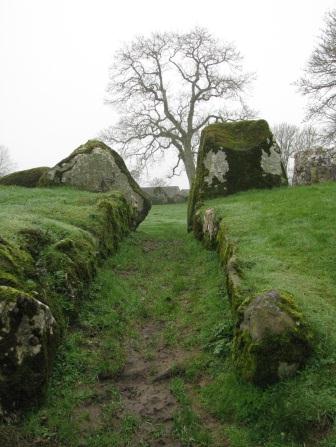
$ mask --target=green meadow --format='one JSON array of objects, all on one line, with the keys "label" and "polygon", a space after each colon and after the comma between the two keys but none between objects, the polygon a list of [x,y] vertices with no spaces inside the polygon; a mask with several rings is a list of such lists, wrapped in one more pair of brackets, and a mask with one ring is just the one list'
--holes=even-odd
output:
[{"label": "green meadow", "polygon": [[[207,202],[207,206],[215,207],[227,226],[230,237],[236,242],[245,291],[254,294],[264,289],[277,288],[292,292],[314,333],[314,353],[303,370],[294,377],[264,389],[245,383],[236,375],[231,358],[232,322],[229,303],[225,288],[225,277],[216,252],[207,250],[186,231],[186,205],[155,205],[146,220],[120,244],[117,253],[102,264],[85,300],[81,304],[76,323],[66,329],[63,342],[58,352],[50,384],[43,404],[27,413],[24,420],[13,426],[3,426],[0,431],[4,447],[22,446],[73,447],[148,446],[165,445],[231,447],[331,447],[336,445],[336,354],[335,316],[336,184],[322,184],[314,186],[246,192]],[[53,225],[54,219],[88,230],[95,218],[89,222],[86,213],[93,213],[89,203],[95,199],[92,194],[68,190],[33,190],[5,188],[1,190],[1,217],[0,232],[10,238],[14,228],[19,228],[23,219]],[[137,411],[124,396],[130,356],[144,360],[146,380],[136,376],[134,380],[146,381],[166,397],[169,393],[174,401],[169,422]],[[172,367],[158,386],[155,381],[161,370],[157,358],[162,351],[171,359]]]}]

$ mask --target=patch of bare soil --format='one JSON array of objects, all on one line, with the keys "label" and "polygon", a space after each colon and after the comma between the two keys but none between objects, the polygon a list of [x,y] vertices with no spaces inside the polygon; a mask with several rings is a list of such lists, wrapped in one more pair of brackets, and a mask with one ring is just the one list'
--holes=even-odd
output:
[{"label": "patch of bare soil", "polygon": [[170,379],[180,371],[178,366],[183,360],[182,352],[173,351],[164,344],[161,339],[162,325],[152,322],[140,329],[139,340],[129,347],[127,360],[124,371],[118,379],[117,386],[121,394],[123,413],[133,415],[141,420],[136,435],[139,444],[154,447],[164,446],[171,447],[183,446],[175,437],[172,432],[173,426],[173,415],[177,408],[177,403],[170,391]]},{"label": "patch of bare soil", "polygon": [[138,447],[182,447],[173,432],[173,416],[178,407],[177,403],[170,390],[170,379],[181,372],[180,366],[184,359],[183,354],[168,347],[163,341],[162,334],[164,327],[161,323],[148,322],[145,326],[141,327],[137,338],[129,340],[126,347],[127,357],[123,371],[116,377],[105,373],[98,376],[99,381],[94,385],[94,394],[78,406],[73,416],[80,423],[83,445],[88,434],[106,425],[104,413],[106,406],[115,399],[111,390],[118,390],[120,397],[120,401],[109,420],[112,427],[117,433],[127,417],[132,417],[136,424],[132,443],[127,445]]}]

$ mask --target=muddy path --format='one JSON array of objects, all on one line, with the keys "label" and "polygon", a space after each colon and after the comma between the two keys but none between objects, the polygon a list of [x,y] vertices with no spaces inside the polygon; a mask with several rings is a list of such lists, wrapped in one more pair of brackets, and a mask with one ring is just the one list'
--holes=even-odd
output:
[{"label": "muddy path", "polygon": [[181,207],[181,215],[172,218],[170,209],[162,207],[168,216],[162,216],[162,210],[152,211],[151,216],[138,231],[121,244],[119,252],[104,265],[92,289],[91,298],[84,304],[78,324],[67,336],[63,348],[57,360],[47,398],[41,408],[29,415],[21,428],[25,437],[12,436],[19,441],[8,442],[4,447],[132,447],[228,447],[224,424],[213,416],[203,401],[202,393],[211,381],[209,366],[219,360],[211,354],[213,335],[223,318],[223,298],[220,293],[222,279],[215,254],[205,251],[193,237],[185,233],[185,209]]},{"label": "muddy path", "polygon": [[116,384],[121,396],[123,414],[131,414],[141,420],[136,435],[139,445],[177,447],[183,446],[176,438],[173,421],[174,415],[178,408],[178,403],[170,390],[170,379],[180,373],[180,364],[185,353],[169,348],[162,339],[162,325],[152,322],[140,328],[138,342],[128,346],[128,352],[125,367]]}]

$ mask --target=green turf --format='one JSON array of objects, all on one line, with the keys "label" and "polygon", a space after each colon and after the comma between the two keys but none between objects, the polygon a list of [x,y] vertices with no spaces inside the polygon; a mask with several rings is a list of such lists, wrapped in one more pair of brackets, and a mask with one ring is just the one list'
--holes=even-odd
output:
[{"label": "green turf", "polygon": [[[334,329],[336,314],[336,277],[335,273],[336,257],[336,183],[305,187],[283,188],[266,191],[250,191],[226,198],[206,202],[205,207],[214,207],[226,226],[228,235],[238,246],[238,260],[242,273],[244,290],[248,297],[264,290],[281,289],[293,294],[297,303],[304,313],[315,335],[314,345],[315,353],[305,369],[294,378],[262,391],[239,383],[235,377],[226,372],[204,392],[209,402],[216,396],[215,413],[225,419],[228,415],[255,427],[252,431],[253,438],[281,445],[285,439],[302,442],[312,436],[311,445],[334,445],[335,437],[333,426],[336,413],[335,383],[334,378],[336,363],[336,334]],[[323,442],[324,436],[333,440]]]},{"label": "green turf", "polygon": [[[242,382],[233,369],[230,350],[232,331],[229,302],[224,287],[224,275],[215,252],[206,251],[186,230],[186,205],[154,206],[149,216],[136,232],[123,242],[118,253],[104,264],[90,292],[90,298],[82,306],[77,327],[68,333],[63,348],[59,353],[51,385],[44,406],[29,413],[23,423],[6,437],[22,436],[16,445],[25,446],[22,435],[30,445],[76,447],[139,446],[136,436],[141,421],[127,414],[115,426],[115,416],[121,405],[120,396],[112,382],[107,389],[100,426],[91,426],[84,412],[78,409],[98,402],[97,376],[108,369],[116,378],[125,361],[125,344],[128,338],[136,338],[139,324],[146,321],[160,321],[164,323],[164,336],[167,344],[190,354],[179,377],[171,380],[170,388],[180,405],[173,422],[176,438],[183,446],[280,447],[331,447],[336,445],[336,382],[334,378],[336,367],[334,319],[335,315],[335,239],[336,183],[308,187],[248,192],[206,203],[217,208],[227,224],[231,237],[238,242],[238,252],[244,275],[244,288],[251,293],[267,288],[279,287],[293,293],[315,333],[315,353],[304,370],[295,377],[263,390]],[[160,427],[153,427],[153,437],[160,437]],[[145,354],[155,355],[155,350]]]}]

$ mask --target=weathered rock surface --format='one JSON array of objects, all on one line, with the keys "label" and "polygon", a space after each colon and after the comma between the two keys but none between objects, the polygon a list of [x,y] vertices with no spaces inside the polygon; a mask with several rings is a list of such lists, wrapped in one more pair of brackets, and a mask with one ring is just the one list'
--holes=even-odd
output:
[{"label": "weathered rock surface", "polygon": [[293,185],[304,185],[328,181],[336,181],[336,154],[321,148],[309,150],[296,153],[294,157],[294,164]]},{"label": "weathered rock surface", "polygon": [[134,222],[135,227],[145,218],[149,211],[151,206],[150,201],[133,178],[119,154],[114,151],[102,142],[97,140],[90,140],[86,143],[78,148],[68,157],[60,162],[46,173],[41,179],[40,186],[59,185],[68,185],[95,192],[104,192],[116,190],[122,192],[127,200],[133,208],[135,213]]},{"label": "weathered rock surface", "polygon": [[201,240],[206,248],[211,249],[216,248],[218,243],[217,238],[218,233],[219,229],[220,220],[217,215],[214,208],[208,208],[203,213],[203,210],[199,210],[196,212],[193,224],[193,232],[197,239]]},{"label": "weathered rock surface", "polygon": [[234,360],[242,376],[247,380],[261,386],[265,386],[291,376],[305,363],[311,352],[311,337],[303,318],[290,295],[272,290],[255,297],[242,305],[239,311],[239,316],[234,342]]},{"label": "weathered rock surface", "polygon": [[198,204],[205,199],[228,195],[240,191],[257,188],[269,188],[287,184],[287,177],[280,158],[280,150],[273,137],[266,120],[249,120],[222,124],[212,124],[203,129],[197,164],[196,176],[189,199],[189,210],[188,225],[191,230],[193,216]]},{"label": "weathered rock surface", "polygon": [[26,407],[37,401],[42,389],[47,382],[49,376],[58,336],[58,328],[55,320],[50,311],[49,307],[27,294],[12,287],[0,286],[0,416],[5,417],[9,413]]}]

